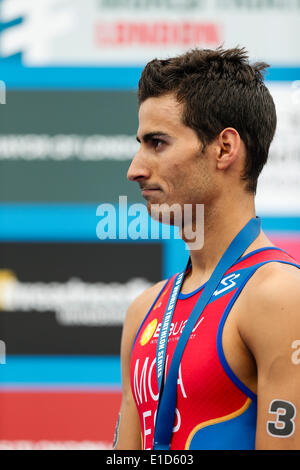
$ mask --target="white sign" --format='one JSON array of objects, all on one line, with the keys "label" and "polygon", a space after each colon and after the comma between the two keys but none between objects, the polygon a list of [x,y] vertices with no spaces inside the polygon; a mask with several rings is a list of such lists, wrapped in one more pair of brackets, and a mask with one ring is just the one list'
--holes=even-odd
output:
[{"label": "white sign", "polygon": [[245,46],[252,58],[265,60],[275,65],[300,65],[299,33],[300,29],[300,2],[296,0],[84,0],[44,0],[40,2],[33,0],[3,0],[1,10],[1,21],[10,21],[18,17],[23,16],[23,23],[4,30],[1,41],[1,54],[6,56],[19,52],[23,52],[24,65],[30,66],[43,65],[90,65],[94,66],[111,65],[142,65],[155,57],[165,57],[175,55],[193,47],[214,48],[222,44],[226,47]]},{"label": "white sign", "polygon": [[288,83],[283,83],[269,84],[269,89],[275,102],[278,122],[277,127],[277,131],[271,146],[269,158],[267,163],[263,170],[259,180],[256,201],[257,208],[260,214],[293,215],[300,215],[300,105],[299,92],[300,88],[298,82]]}]

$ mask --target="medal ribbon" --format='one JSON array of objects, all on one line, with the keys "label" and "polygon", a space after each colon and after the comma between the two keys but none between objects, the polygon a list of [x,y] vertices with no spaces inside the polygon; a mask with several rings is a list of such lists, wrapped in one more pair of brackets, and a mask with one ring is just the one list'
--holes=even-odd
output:
[{"label": "medal ribbon", "polygon": [[235,263],[258,236],[261,229],[261,219],[257,217],[250,220],[238,234],[230,244],[218,263],[189,317],[180,337],[174,353],[164,386],[162,380],[164,373],[167,346],[170,327],[175,308],[186,270],[177,275],[174,281],[168,304],[162,323],[157,346],[156,357],[157,376],[159,393],[159,397],[154,435],[154,450],[169,450],[172,436],[174,421],[177,396],[177,383],[180,364],[185,347],[192,331],[202,313],[226,272]]}]

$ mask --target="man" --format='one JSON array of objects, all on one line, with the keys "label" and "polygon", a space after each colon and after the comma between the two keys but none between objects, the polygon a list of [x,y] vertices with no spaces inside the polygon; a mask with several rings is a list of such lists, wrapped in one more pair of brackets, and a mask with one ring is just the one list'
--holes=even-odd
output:
[{"label": "man", "polygon": [[[260,62],[251,66],[244,49],[193,50],[181,56],[165,60],[153,60],[144,69],[139,85],[139,127],[137,135],[140,147],[128,170],[128,180],[139,183],[150,214],[154,205],[191,205],[204,204],[204,247],[190,250],[191,265],[185,271],[164,348],[163,383],[159,394],[158,347],[164,317],[176,278],[159,282],[137,298],[129,308],[123,330],[121,352],[123,395],[115,449],[146,449],[161,448],[155,441],[164,422],[156,416],[169,407],[168,400],[160,407],[162,396],[169,391],[168,376],[177,346],[185,333],[192,310],[213,278],[213,273],[223,254],[237,235],[252,219],[256,224],[254,199],[258,177],[267,160],[269,148],[276,129],[276,114],[273,100],[263,82],[262,71],[268,66]],[[170,449],[300,449],[300,272],[294,259],[274,246],[262,231],[258,230],[257,234],[224,275],[194,326],[185,347],[176,378],[176,407],[171,419]]]}]

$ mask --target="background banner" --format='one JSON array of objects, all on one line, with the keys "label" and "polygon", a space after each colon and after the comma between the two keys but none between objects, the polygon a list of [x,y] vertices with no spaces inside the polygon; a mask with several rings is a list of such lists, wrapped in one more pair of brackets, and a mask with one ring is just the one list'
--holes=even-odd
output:
[{"label": "background banner", "polygon": [[213,0],[42,0],[1,0],[0,5],[0,372],[0,449],[109,449],[112,445],[114,429],[121,401],[120,341],[123,322],[129,304],[146,288],[182,269],[188,254],[182,241],[163,237],[129,240],[120,237],[125,224],[119,217],[115,239],[99,239],[97,229],[100,219],[96,209],[102,204],[109,204],[119,216],[119,196],[126,196],[129,205],[143,202],[138,186],[127,181],[126,173],[137,148],[136,135],[138,123],[136,89],[143,65],[155,57],[168,57],[194,47],[207,48],[245,46],[252,60],[263,60],[271,65],[265,79],[277,106],[278,126],[268,162],[260,178],[256,199],[257,214],[262,217],[263,228],[272,241],[300,261],[300,49],[300,2],[295,0]]}]

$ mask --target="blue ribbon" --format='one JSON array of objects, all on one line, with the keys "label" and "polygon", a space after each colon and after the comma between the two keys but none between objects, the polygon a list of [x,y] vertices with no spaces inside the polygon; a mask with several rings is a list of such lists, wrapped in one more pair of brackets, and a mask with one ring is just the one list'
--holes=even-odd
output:
[{"label": "blue ribbon", "polygon": [[164,386],[162,386],[162,381],[165,365],[165,361],[170,325],[184,277],[185,271],[181,273],[175,278],[172,290],[162,323],[157,348],[156,358],[157,362],[157,375],[159,391],[159,397],[155,427],[154,436],[154,450],[169,450],[172,436],[174,421],[177,396],[177,383],[180,364],[185,347],[192,331],[202,313],[226,272],[242,255],[259,234],[261,229],[261,221],[258,217],[250,220],[245,226],[237,235],[231,243],[221,258],[205,287],[200,297],[191,313],[180,337],[173,356]]},{"label": "blue ribbon", "polygon": [[160,331],[156,353],[156,367],[158,387],[159,391],[161,390],[165,361],[167,345],[171,323],[180,290],[183,282],[185,271],[177,276],[174,281],[172,290],[169,299],[167,308],[165,312]]}]

